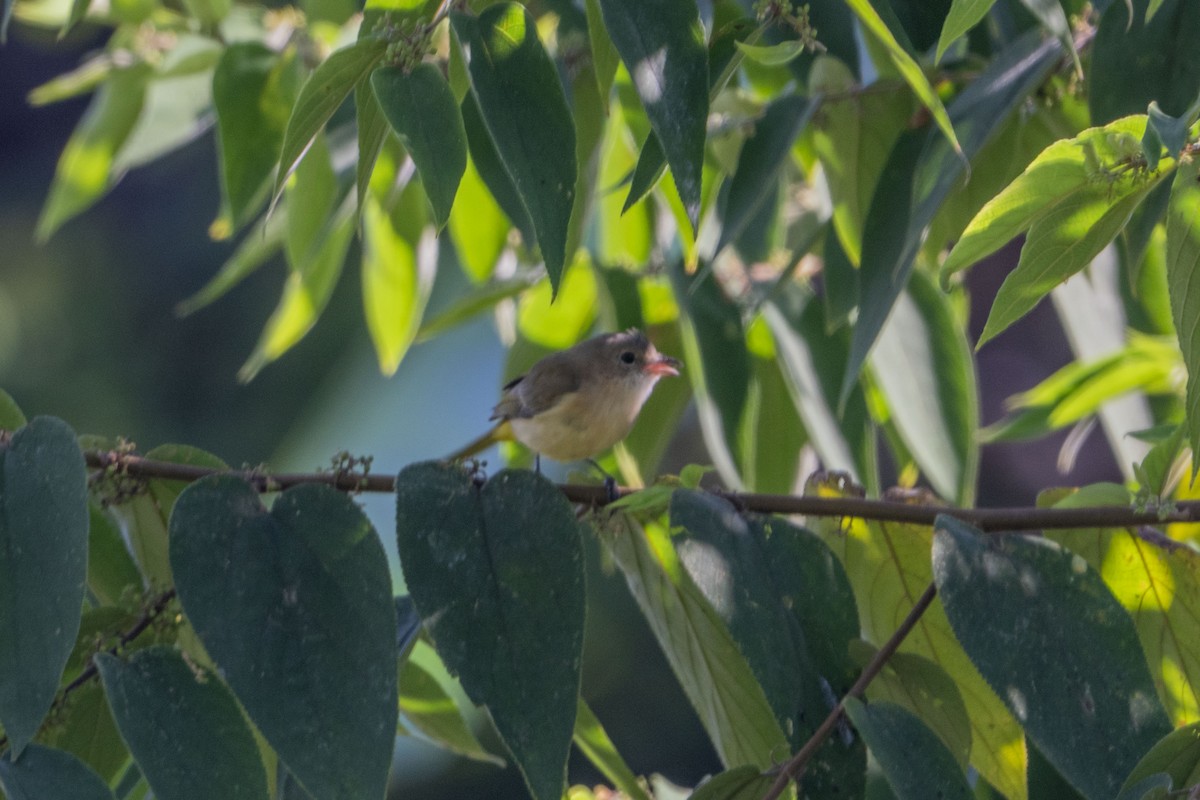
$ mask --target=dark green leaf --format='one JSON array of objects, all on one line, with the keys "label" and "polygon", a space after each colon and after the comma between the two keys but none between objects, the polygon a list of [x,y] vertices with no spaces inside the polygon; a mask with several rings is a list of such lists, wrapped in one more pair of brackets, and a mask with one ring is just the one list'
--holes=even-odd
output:
[{"label": "dark green leaf", "polygon": [[1184,116],[1200,91],[1200,62],[1195,57],[1194,44],[1200,37],[1200,6],[1189,0],[1167,0],[1149,22],[1145,22],[1146,0],[1112,3],[1104,13],[1092,45],[1092,60],[1089,71],[1088,100],[1093,124],[1101,125],[1127,115],[1144,113],[1151,100],[1157,100],[1163,112],[1174,117]]},{"label": "dark green leaf", "polygon": [[[908,652],[895,652],[888,658],[883,668],[867,689],[868,702],[884,701],[898,705],[919,716],[926,726],[939,736],[942,743],[954,756],[961,768],[967,767],[972,743],[971,721],[958,686],[946,671],[935,661],[924,656]],[[851,650],[861,654],[858,660],[865,665],[879,651],[865,642],[851,642]]]},{"label": "dark green leaf", "polygon": [[450,17],[459,40],[469,52],[468,67],[473,95],[493,145],[531,222],[553,287],[557,290],[566,262],[572,254],[566,252],[569,225],[578,172],[575,129],[558,73],[538,38],[536,22],[523,6],[513,3],[503,3],[489,7],[476,19],[457,12]]},{"label": "dark green leaf", "polygon": [[[66,712],[62,723],[49,731],[45,743],[73,754],[86,764],[106,782],[112,782],[129,763],[130,754],[118,731],[101,684],[92,681],[73,691],[64,707]],[[90,658],[96,647],[92,641],[85,655]]]},{"label": "dark green leaf", "polygon": [[464,294],[439,313],[431,316],[424,321],[417,335],[417,341],[429,340],[493,308],[503,300],[515,297],[531,287],[534,283],[529,276],[520,276],[493,282],[477,287]]},{"label": "dark green leaf", "polygon": [[1200,271],[1200,216],[1196,213],[1200,205],[1200,160],[1193,159],[1180,165],[1174,180],[1167,212],[1167,270],[1171,308],[1187,374],[1185,409],[1185,422],[1188,432],[1187,440],[1194,453],[1200,453],[1200,282],[1196,279]]},{"label": "dark green leaf", "polygon": [[0,45],[7,43],[7,31],[9,23],[11,19],[13,9],[15,5],[15,0],[3,0],[0,10]]},{"label": "dark green leaf", "polygon": [[[1165,773],[1175,787],[1191,787],[1200,783],[1200,723],[1193,723],[1174,730],[1155,743],[1129,774],[1122,789],[1122,796],[1139,782]],[[1131,797],[1140,800],[1141,795],[1130,792]]]},{"label": "dark green leaf", "polygon": [[113,800],[113,795],[104,781],[83,763],[69,753],[32,743],[14,763],[11,750],[0,757],[0,784],[9,800]]},{"label": "dark green leaf", "polygon": [[584,615],[583,557],[578,524],[563,495],[545,478],[526,471],[504,470],[481,487],[459,466],[429,462],[406,467],[397,478],[397,531],[400,559],[411,595],[446,666],[458,676],[473,702],[487,706],[496,726],[519,765],[533,796],[539,800],[559,800],[565,788],[565,767],[574,725],[579,687]]},{"label": "dark green leaf", "polygon": [[[698,587],[721,616],[766,695],[780,725],[796,748],[808,738],[842,692],[852,684],[856,671],[848,656],[848,643],[859,635],[858,613],[848,581],[832,552],[815,536],[780,519],[748,519],[739,515],[729,503],[706,494],[679,489],[673,493],[670,506],[671,527],[683,529],[683,537],[677,544],[679,558]],[[866,763],[862,749],[847,747],[835,737],[819,749],[802,781],[806,797],[829,798],[860,792]]]},{"label": "dark green leaf", "polygon": [[778,753],[787,751],[787,741],[760,686],[725,625],[682,566],[665,528],[650,523],[643,531],[627,517],[617,516],[601,540],[608,546],[632,592],[725,767],[749,764],[765,769],[777,763]]},{"label": "dark green leaf", "polygon": [[479,105],[473,93],[468,92],[462,101],[461,110],[472,162],[480,177],[505,215],[521,234],[526,246],[532,249],[537,241],[532,222],[513,181],[505,167],[483,120]]},{"label": "dark green leaf", "polygon": [[861,269],[862,298],[839,402],[843,407],[858,378],[862,366],[901,290],[907,283],[923,232],[963,173],[963,158],[971,159],[1057,63],[1062,49],[1055,40],[1044,40],[1036,31],[1013,42],[950,104],[949,112],[962,143],[962,153],[955,153],[945,139],[930,133],[923,138],[913,131],[901,135],[877,185],[864,230],[871,232],[864,244]]},{"label": "dark green leaf", "polygon": [[708,64],[703,33],[694,0],[600,0],[605,25],[628,70],[674,178],[676,187],[694,231],[698,223],[701,201],[701,179],[709,102]]},{"label": "dark green leaf", "polygon": [[291,109],[295,78],[294,57],[281,56],[258,42],[236,42],[224,51],[213,75],[213,102],[217,116],[217,139],[222,181],[222,215],[235,230],[245,223],[265,198],[268,182],[274,170]]},{"label": "dark green leaf", "polygon": [[850,261],[842,245],[840,237],[830,230],[825,239],[822,258],[822,297],[824,304],[824,314],[828,331],[832,332],[846,325],[859,302],[859,272]]},{"label": "dark green leaf", "polygon": [[0,586],[7,587],[0,595],[0,721],[17,756],[35,734],[50,707],[79,629],[87,570],[88,513],[85,465],[74,434],[66,424],[53,417],[38,417],[12,435],[10,443],[0,445]]},{"label": "dark green leaf", "polygon": [[1169,797],[1173,785],[1170,775],[1163,773],[1155,773],[1125,787],[1117,796],[1116,800],[1164,800]]},{"label": "dark green leaf", "polygon": [[762,117],[755,122],[753,133],[742,146],[735,172],[730,180],[724,210],[721,236],[717,251],[737,238],[769,195],[777,191],[776,178],[788,160],[793,144],[809,121],[818,103],[798,95],[789,95],[778,99],[768,105]]},{"label": "dark green leaf", "polygon": [[620,62],[620,58],[603,22],[599,0],[585,0],[585,7],[589,40],[594,74],[598,89],[606,114],[609,107],[609,99],[617,68]]},{"label": "dark green leaf", "polygon": [[898,800],[926,800],[936,798],[947,800],[971,800],[974,796],[958,763],[940,739],[914,715],[900,706],[884,703],[865,704],[855,698],[846,698],[845,712],[878,762]]},{"label": "dark green leaf", "polygon": [[358,84],[368,76],[382,57],[387,43],[381,39],[369,38],[334,52],[311,74],[300,90],[286,127],[273,192],[273,201],[278,199],[286,183],[325,124]]},{"label": "dark green leaf", "polygon": [[1026,748],[1029,758],[1027,774],[1028,797],[1032,800],[1085,800],[1063,777],[1045,757],[1031,740],[1026,739]]},{"label": "dark green leaf", "polygon": [[689,800],[758,800],[763,797],[774,782],[774,777],[753,766],[740,766],[715,775],[702,782],[689,797]]},{"label": "dark green leaf", "polygon": [[1141,755],[1172,728],[1157,696],[1132,619],[1085,560],[1047,541],[1016,536],[987,537],[963,522],[939,516],[933,550],[934,575],[942,602],[955,634],[976,667],[1009,708],[1044,755],[1067,780],[1089,798],[1112,798]]},{"label": "dark green leaf", "polygon": [[574,744],[613,785],[619,791],[628,796],[629,800],[651,800],[640,782],[622,758],[598,719],[581,696],[578,703],[573,740]]},{"label": "dark green leaf", "polygon": [[351,499],[328,487],[310,484],[282,492],[268,512],[251,486],[231,476],[211,476],[192,484],[180,495],[171,518],[170,554],[180,601],[205,646],[251,718],[292,774],[316,797],[382,797],[385,788],[394,735],[396,712],[396,621],[386,557],[371,524]]},{"label": "dark green leaf", "polygon": [[389,126],[372,87],[368,81],[361,81],[355,86],[354,97],[356,116],[356,131],[358,146],[358,158],[356,164],[356,188],[357,208],[362,212],[366,195],[369,190],[374,169],[390,130]]},{"label": "dark green leaf", "polygon": [[371,75],[371,84],[384,115],[413,159],[434,212],[435,225],[439,231],[448,220],[458,186],[466,167],[467,142],[459,107],[445,78],[435,65],[426,62],[418,65],[409,72],[395,66],[380,67]]},{"label": "dark green leaf", "polygon": [[630,188],[622,208],[622,213],[627,212],[651,191],[664,173],[666,168],[666,159],[661,142],[655,133],[651,130],[639,152],[639,156],[630,179]]},{"label": "dark green leaf", "polygon": [[127,662],[104,652],[95,657],[114,718],[124,739],[157,798],[164,800],[201,800],[218,797],[234,800],[267,800],[266,776],[255,741],[230,690],[212,673],[203,673],[170,647],[156,646],[136,652]]},{"label": "dark green leaf", "polygon": [[695,275],[686,275],[683,265],[678,263],[671,270],[672,283],[686,320],[684,342],[687,370],[701,413],[702,427],[713,459],[727,481],[735,481],[741,459],[738,444],[750,377],[750,357],[747,351],[740,313],[737,307],[725,294],[711,269],[703,269]]}]

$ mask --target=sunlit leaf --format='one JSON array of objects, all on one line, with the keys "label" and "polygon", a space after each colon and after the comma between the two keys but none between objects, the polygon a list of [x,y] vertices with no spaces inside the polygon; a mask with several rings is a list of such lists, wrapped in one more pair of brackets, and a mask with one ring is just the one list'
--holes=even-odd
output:
[{"label": "sunlit leaf", "polygon": [[645,789],[616,749],[608,735],[590,708],[581,697],[578,704],[573,741],[576,747],[613,783],[614,787],[628,796],[629,800],[651,800]]},{"label": "sunlit leaf", "polygon": [[[1167,214],[1167,270],[1171,310],[1188,375],[1185,408],[1185,421],[1188,431],[1188,443],[1194,453],[1200,453],[1200,282],[1196,279],[1200,268],[1200,216],[1196,213],[1200,205],[1200,161],[1194,158],[1180,165],[1172,187]],[[1193,474],[1200,459],[1193,458]]]},{"label": "sunlit leaf", "polygon": [[996,0],[953,0],[945,19],[936,50],[935,61],[940,62],[947,49],[953,42],[966,33],[983,19]]}]

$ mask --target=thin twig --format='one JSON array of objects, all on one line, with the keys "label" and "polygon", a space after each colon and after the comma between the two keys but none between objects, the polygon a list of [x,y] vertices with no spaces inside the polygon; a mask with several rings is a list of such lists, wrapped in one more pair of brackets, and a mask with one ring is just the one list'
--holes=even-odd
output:
[{"label": "thin twig", "polygon": [[[936,596],[936,586],[931,582],[901,624],[870,661],[851,688],[845,696],[859,698],[914,627]],[[844,697],[830,713],[798,752],[788,761],[779,768],[776,779],[762,800],[776,800],[792,780],[799,781],[809,761],[835,728],[844,713]]]},{"label": "thin twig", "polygon": [[[831,497],[746,493],[721,493],[740,509],[752,512],[810,516],[859,518],[930,526],[939,514],[949,515],[987,532],[1109,527],[1161,526],[1165,524],[1200,522],[1200,501],[1180,501],[1169,509],[1141,510],[1126,506],[1104,506],[1069,508],[1012,507],[983,509],[928,505],[849,497]],[[306,473],[267,473],[258,469],[226,470],[147,459],[140,456],[112,451],[86,451],[85,458],[91,468],[113,468],[134,477],[192,481],[214,474],[226,474],[243,479],[260,491],[281,491],[301,484],[320,483],[348,492],[394,492],[395,478],[389,475],[366,475],[345,471]],[[604,485],[563,484],[558,487],[570,501],[596,507],[609,504],[610,498]],[[619,486],[615,496],[623,497],[639,490]]]},{"label": "thin twig", "polygon": [[[159,617],[176,595],[176,591],[173,587],[162,593],[149,608],[145,610],[135,623],[118,637],[117,643],[102,651],[114,655],[118,654],[122,649],[141,635]],[[97,675],[98,671],[93,654],[78,676],[58,691],[51,708],[60,708],[70,695]],[[0,754],[8,748],[9,741],[7,736],[0,736]]]}]

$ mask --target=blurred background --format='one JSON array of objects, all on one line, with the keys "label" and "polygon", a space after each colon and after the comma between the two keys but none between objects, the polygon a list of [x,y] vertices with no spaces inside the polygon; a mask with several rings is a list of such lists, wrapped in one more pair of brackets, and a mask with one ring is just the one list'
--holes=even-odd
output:
[{"label": "blurred background", "polygon": [[[258,271],[226,297],[186,319],[175,316],[174,306],[210,280],[234,246],[209,240],[207,229],[218,210],[217,162],[211,132],[124,178],[108,196],[41,245],[33,232],[62,148],[87,104],[87,97],[35,109],[26,98],[31,89],[78,64],[103,38],[83,25],[65,40],[15,24],[0,51],[0,384],[28,414],[58,415],[80,432],[127,438],[143,450],[172,441],[199,446],[236,466],[266,464],[279,471],[324,468],[338,451],[374,456],[372,471],[391,474],[410,462],[442,456],[484,430],[499,386],[504,350],[486,316],[413,349],[394,378],[381,377],[362,319],[360,277],[349,267],[319,323],[301,344],[244,386],[235,377],[278,299],[285,267],[281,259]],[[721,767],[621,581],[603,570],[592,542],[583,693],[636,773],[658,772],[674,783],[689,786]],[[1039,441],[985,447],[981,472],[980,505],[1030,505],[1040,488],[1122,478],[1102,435],[1088,437],[1070,475],[1054,469],[1064,434]],[[1005,395],[1031,387],[1073,357],[1051,305],[1047,302],[978,354],[984,424],[1001,417]],[[520,798],[525,794],[517,772],[454,758],[417,740],[403,739],[398,747],[393,796],[429,798]],[[973,334],[977,334],[996,288],[1016,259],[1013,246],[971,272]],[[391,497],[361,497],[394,560]],[[434,312],[457,290],[458,270],[441,269],[429,309]],[[600,779],[581,758],[571,760],[570,781],[590,785]]]}]

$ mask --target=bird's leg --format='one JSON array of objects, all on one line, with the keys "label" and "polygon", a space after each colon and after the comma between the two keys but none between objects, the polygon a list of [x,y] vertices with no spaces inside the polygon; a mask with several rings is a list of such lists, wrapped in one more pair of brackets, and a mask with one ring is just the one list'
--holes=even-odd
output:
[{"label": "bird's leg", "polygon": [[609,503],[615,502],[619,497],[616,479],[606,471],[593,459],[587,459],[588,463],[592,465],[603,477],[603,481],[607,497]]},{"label": "bird's leg", "polygon": [[535,453],[535,473],[541,476],[540,461],[540,453]]}]

